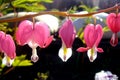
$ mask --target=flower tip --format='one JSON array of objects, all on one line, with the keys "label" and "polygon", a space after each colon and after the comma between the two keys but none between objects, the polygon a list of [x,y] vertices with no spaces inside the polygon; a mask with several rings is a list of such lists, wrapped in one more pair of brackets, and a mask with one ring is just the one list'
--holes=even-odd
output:
[{"label": "flower tip", "polygon": [[65,62],[66,59],[66,56],[64,54],[63,58]]},{"label": "flower tip", "polygon": [[66,62],[68,60],[66,55],[64,55],[63,58],[63,62]]},{"label": "flower tip", "polygon": [[91,55],[89,59],[91,63],[92,62],[95,60],[95,58],[94,60],[92,56]]},{"label": "flower tip", "polygon": [[9,62],[7,63],[6,64],[7,67],[11,67],[11,65]]},{"label": "flower tip", "polygon": [[31,61],[35,62],[34,63],[38,61],[39,59],[39,57],[37,56],[32,55],[31,57]]},{"label": "flower tip", "polygon": [[87,52],[88,57],[90,62],[93,62],[97,57],[97,51],[92,52],[92,49],[89,49]]},{"label": "flower tip", "polygon": [[5,56],[2,60],[2,64],[8,66],[6,67],[11,67],[12,63],[13,63],[14,59],[11,59],[7,56]]}]

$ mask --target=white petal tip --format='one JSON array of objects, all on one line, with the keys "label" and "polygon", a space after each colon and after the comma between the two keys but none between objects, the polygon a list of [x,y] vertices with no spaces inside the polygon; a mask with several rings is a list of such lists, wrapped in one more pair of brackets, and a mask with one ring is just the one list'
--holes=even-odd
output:
[{"label": "white petal tip", "polygon": [[94,51],[94,53],[91,53],[91,49],[89,49],[87,53],[88,57],[90,61],[91,62],[95,61],[95,60],[97,57],[97,51]]},{"label": "white petal tip", "polygon": [[2,64],[8,66],[6,67],[11,67],[12,64],[14,60],[13,58],[11,61],[10,57],[8,61],[7,57],[8,58],[6,55],[2,60]]},{"label": "white petal tip", "polygon": [[39,57],[37,56],[33,56],[32,54],[31,59],[31,61],[35,62],[34,63],[38,61],[39,59]]},{"label": "white petal tip", "polygon": [[66,62],[72,55],[72,49],[71,48],[67,48],[67,51],[65,55],[64,53],[64,49],[62,48],[60,48],[58,55],[62,60],[64,62]]},{"label": "white petal tip", "polygon": [[91,55],[89,59],[91,63],[92,62],[97,58],[93,58]]}]

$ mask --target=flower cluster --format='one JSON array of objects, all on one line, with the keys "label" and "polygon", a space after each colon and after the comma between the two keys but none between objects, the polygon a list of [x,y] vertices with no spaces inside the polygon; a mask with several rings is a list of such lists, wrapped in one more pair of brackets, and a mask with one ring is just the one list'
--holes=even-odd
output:
[{"label": "flower cluster", "polygon": [[[16,40],[19,45],[23,46],[27,44],[28,44],[31,49],[32,47],[32,54],[31,59],[33,62],[37,62],[39,58],[37,54],[37,47],[44,48],[48,47],[52,41],[53,40],[53,36],[51,34],[49,26],[46,22],[41,21],[37,22],[32,22],[29,20],[22,20],[18,26],[18,30],[17,28],[15,35]],[[87,47],[81,47],[76,50],[79,52],[87,52],[88,57],[91,63],[92,62],[97,58],[97,52],[101,53],[104,52],[102,48],[98,48],[98,46],[102,38],[104,31],[103,33],[102,26],[99,24],[95,24],[89,23],[91,24],[86,25],[84,31],[84,40]],[[74,27],[73,23],[70,17],[68,17],[61,26],[58,32],[60,37],[62,41],[62,45],[60,49],[59,50],[58,55],[62,60],[62,61],[66,62],[72,55],[72,46],[74,41],[76,37],[76,31]],[[1,31],[0,34],[0,51],[5,53],[5,58],[2,59],[6,62],[3,62],[8,65],[12,63],[9,61],[14,59],[16,55],[15,50],[15,45],[13,40],[11,36]],[[106,20],[108,26],[113,33],[112,37],[110,41],[110,42],[112,46],[116,46],[118,42],[118,39],[117,34],[120,30],[120,25],[119,21],[120,17],[120,14],[116,14],[112,13],[110,14],[109,14]]]}]

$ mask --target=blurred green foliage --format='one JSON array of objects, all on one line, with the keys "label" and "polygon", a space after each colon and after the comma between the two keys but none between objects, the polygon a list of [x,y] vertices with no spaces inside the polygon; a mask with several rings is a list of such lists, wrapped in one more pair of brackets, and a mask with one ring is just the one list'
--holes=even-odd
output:
[{"label": "blurred green foliage", "polygon": [[47,80],[48,76],[49,76],[49,72],[44,73],[38,72],[37,74],[38,78],[33,79],[36,80]]},{"label": "blurred green foliage", "polygon": [[81,5],[78,7],[83,8],[83,10],[88,12],[89,13],[94,12],[98,9],[100,8],[96,7],[90,7],[87,5],[83,5],[85,4]]},{"label": "blurred green foliage", "polygon": [[37,12],[41,11],[46,10],[46,6],[45,8],[44,3],[51,3],[54,1],[52,0],[1,0],[0,3],[0,12],[4,14],[7,14],[9,12],[13,12],[14,10],[21,11],[28,11]]},{"label": "blurred green foliage", "polygon": [[27,60],[26,57],[26,55],[20,55],[22,56],[17,56],[14,61],[12,65],[12,66],[16,66],[14,67],[19,66],[30,66],[34,64],[30,61],[32,60]]},{"label": "blurred green foliage", "polygon": [[[5,15],[11,12],[16,13],[21,11],[25,11],[26,13],[26,11],[29,12],[38,12],[46,10],[46,6],[45,8],[44,3],[51,3],[54,1],[52,0],[0,0],[0,13],[4,15]],[[5,32],[8,33],[14,33],[15,28],[14,30],[13,27],[14,26],[9,26],[9,24],[7,23],[0,23],[0,30]],[[16,25],[15,27],[17,27]]]}]

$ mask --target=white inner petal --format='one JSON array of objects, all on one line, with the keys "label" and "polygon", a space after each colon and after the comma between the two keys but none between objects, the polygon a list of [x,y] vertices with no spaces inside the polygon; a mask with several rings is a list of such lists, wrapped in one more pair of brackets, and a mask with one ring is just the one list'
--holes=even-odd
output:
[{"label": "white inner petal", "polygon": [[37,48],[38,44],[31,40],[31,41],[28,42],[29,47],[33,48]]},{"label": "white inner petal", "polygon": [[14,60],[14,59],[11,60],[8,56],[4,56],[4,58],[2,60],[2,64],[8,66],[9,68],[12,64]]},{"label": "white inner petal", "polygon": [[61,47],[59,51],[58,55],[62,60],[62,61],[66,62],[72,55],[72,49],[70,48],[66,48],[66,53],[63,52],[65,52],[63,47]]},{"label": "white inner petal", "polygon": [[91,63],[92,62],[97,58],[97,50],[95,49],[94,48],[93,53],[91,53],[92,51],[91,50],[93,49],[89,49],[87,52],[88,57]]}]

